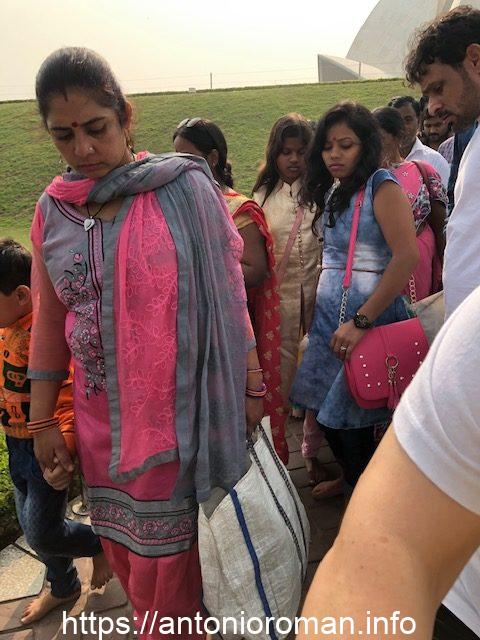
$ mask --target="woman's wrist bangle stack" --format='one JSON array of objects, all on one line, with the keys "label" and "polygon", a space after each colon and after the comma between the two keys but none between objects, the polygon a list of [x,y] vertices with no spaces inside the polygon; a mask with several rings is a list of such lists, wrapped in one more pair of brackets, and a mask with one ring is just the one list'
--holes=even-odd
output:
[{"label": "woman's wrist bangle stack", "polygon": [[262,398],[266,395],[267,391],[267,387],[265,383],[261,383],[263,384],[259,390],[255,390],[249,389],[247,386],[246,391],[246,395],[247,397],[258,398]]},{"label": "woman's wrist bangle stack", "polygon": [[56,417],[51,417],[51,418],[28,422],[27,425],[28,430],[34,437],[40,433],[49,430],[60,427],[60,420]]}]

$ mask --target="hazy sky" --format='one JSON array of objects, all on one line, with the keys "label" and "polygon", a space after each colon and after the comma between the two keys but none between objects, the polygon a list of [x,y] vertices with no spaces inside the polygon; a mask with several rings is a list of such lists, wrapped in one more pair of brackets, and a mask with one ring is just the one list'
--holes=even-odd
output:
[{"label": "hazy sky", "polygon": [[103,54],[111,64],[126,91],[131,92],[196,88],[208,88],[212,72],[214,87],[316,81],[316,53],[345,56],[356,33],[378,0],[182,0],[0,0],[0,23],[3,27],[0,42],[0,100],[33,97],[34,76],[43,59],[56,48],[67,45],[87,46]]}]

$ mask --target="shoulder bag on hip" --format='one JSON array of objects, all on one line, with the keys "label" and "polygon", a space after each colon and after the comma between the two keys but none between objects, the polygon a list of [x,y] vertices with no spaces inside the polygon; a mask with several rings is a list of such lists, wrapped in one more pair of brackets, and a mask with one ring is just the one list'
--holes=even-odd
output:
[{"label": "shoulder bag on hip", "polygon": [[[429,345],[419,317],[372,328],[368,330],[353,350],[349,358],[344,364],[346,378],[349,389],[356,402],[360,407],[369,409],[387,407],[393,410],[397,405],[403,392],[411,381],[426,356]],[[361,189],[356,199],[352,223],[346,269],[342,287],[342,300],[339,321],[339,326],[344,322],[353,267],[354,255],[362,204],[365,190]]]}]

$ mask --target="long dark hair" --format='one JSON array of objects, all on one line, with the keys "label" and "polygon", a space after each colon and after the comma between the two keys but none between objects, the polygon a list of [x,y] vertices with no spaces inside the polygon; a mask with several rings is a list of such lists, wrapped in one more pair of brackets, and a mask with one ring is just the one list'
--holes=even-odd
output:
[{"label": "long dark hair", "polygon": [[402,139],[405,129],[404,121],[398,109],[389,106],[375,109],[372,113],[380,128],[398,140]]},{"label": "long dark hair", "polygon": [[255,192],[262,186],[266,186],[266,190],[263,202],[264,203],[274,189],[280,177],[277,167],[277,159],[281,152],[287,138],[300,138],[306,147],[308,147],[313,136],[313,128],[307,119],[299,113],[290,113],[283,116],[276,121],[272,127],[266,149],[266,160],[260,169],[258,176],[252,191]]},{"label": "long dark hair", "polygon": [[[120,125],[125,126],[127,122],[127,108],[128,102],[116,78],[107,61],[97,53],[89,49],[81,47],[66,47],[57,50],[50,54],[43,62],[36,76],[36,96],[39,111],[45,125],[48,115],[50,99],[55,95],[63,95],[66,100],[68,89],[77,88],[85,91],[101,106],[113,109],[117,114]],[[127,143],[131,148],[132,144],[130,132],[127,132]]]},{"label": "long dark hair", "polygon": [[353,174],[341,182],[334,191],[329,203],[329,226],[335,226],[335,218],[347,209],[352,197],[380,165],[382,145],[379,130],[376,122],[369,110],[363,106],[352,102],[342,102],[329,110],[318,123],[313,143],[307,158],[307,168],[305,180],[305,186],[302,193],[302,202],[311,207],[316,206],[316,212],[312,225],[314,232],[316,223],[323,213],[325,206],[325,198],[333,184],[334,180],[323,160],[322,153],[325,147],[329,129],[336,124],[345,123],[358,137],[362,146],[358,163]]},{"label": "long dark hair", "polygon": [[227,143],[223,133],[219,127],[213,122],[207,119],[193,118],[186,121],[184,125],[177,128],[173,135],[173,141],[179,136],[187,140],[196,147],[204,154],[207,155],[215,149],[218,153],[218,160],[217,164],[214,168],[214,176],[222,186],[233,188],[234,183],[231,164],[227,161],[228,153]]}]

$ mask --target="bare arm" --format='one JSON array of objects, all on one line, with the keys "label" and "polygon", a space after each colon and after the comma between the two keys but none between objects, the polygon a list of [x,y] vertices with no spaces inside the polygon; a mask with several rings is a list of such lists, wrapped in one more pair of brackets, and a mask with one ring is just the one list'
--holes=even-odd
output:
[{"label": "bare arm", "polygon": [[407,283],[419,260],[419,256],[411,208],[406,195],[399,186],[389,181],[383,183],[378,189],[374,201],[374,214],[386,241],[392,253],[392,257],[376,289],[364,305],[360,308],[359,313],[365,314],[371,320],[375,320],[393,301],[400,293]]},{"label": "bare arm", "polygon": [[[31,377],[30,421],[36,421],[50,418],[54,416],[62,380],[67,379],[70,359],[70,354],[65,338],[65,320],[66,310],[57,297],[44,262],[42,249],[43,217],[39,206],[37,206],[31,233],[33,249],[32,274],[32,298],[34,310],[34,318],[29,358],[29,377]],[[67,472],[73,470],[73,465],[64,440],[59,428],[53,428],[35,436],[34,446],[35,454],[42,469],[55,467],[55,457]]]},{"label": "bare arm", "polygon": [[431,214],[428,219],[428,221],[435,235],[436,247],[439,258],[443,261],[443,259],[446,243],[445,229],[446,209],[445,205],[440,200],[436,200],[431,203]]},{"label": "bare arm", "polygon": [[[247,379],[246,384],[247,388],[254,390],[261,389],[263,382],[263,372],[254,370],[260,369],[260,365],[256,348],[253,348],[248,351],[247,358]],[[246,410],[247,429],[250,434],[262,419],[264,415],[264,409],[263,398],[255,398],[246,396],[245,400]]]},{"label": "bare arm", "polygon": [[[370,321],[375,321],[378,317],[394,300],[400,293],[408,281],[419,259],[419,253],[417,245],[412,213],[407,197],[398,185],[390,181],[385,181],[378,189],[374,201],[374,214],[392,254],[392,257],[375,290],[365,303],[358,309],[358,313],[366,315]],[[352,319],[339,327],[332,337],[331,348],[340,359],[348,358],[351,352],[363,335],[365,331],[356,328]],[[341,350],[342,346],[347,347],[346,351]]]},{"label": "bare arm", "polygon": [[256,224],[252,222],[238,231],[243,240],[244,244],[244,249],[241,261],[241,265],[246,287],[246,289],[260,285],[268,277],[268,264],[264,238],[260,232]]},{"label": "bare arm", "polygon": [[[63,436],[59,428],[54,428],[36,435],[34,439],[34,451],[37,459],[42,470],[49,469],[53,470],[56,465],[55,457],[65,470],[69,472],[73,471],[74,467]],[[31,380],[31,393],[30,420],[35,421],[50,418],[55,414],[58,397],[61,385],[61,381],[39,380]]]},{"label": "bare arm", "polygon": [[[363,634],[344,633],[334,636],[339,639],[365,637],[366,612],[370,611],[372,616],[384,616],[388,618],[397,610],[401,617],[409,616],[415,619],[417,631],[408,637],[423,640],[431,638],[436,610],[461,570],[480,543],[480,517],[454,501],[434,485],[417,467],[403,451],[392,429],[390,429],[359,482],[350,502],[337,540],[319,567],[309,592],[302,615],[306,617],[351,616],[356,620],[355,630],[363,629]],[[389,634],[374,637],[391,638],[407,637],[399,633],[393,635],[391,627]],[[310,636],[301,633],[297,638],[301,640]]]}]

